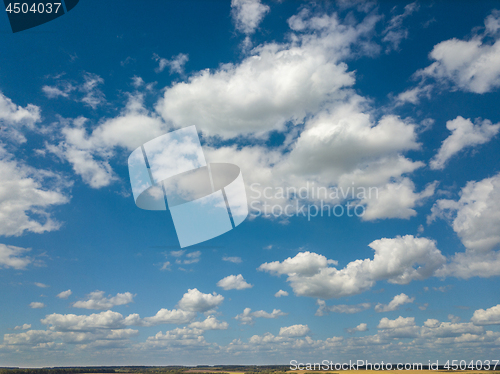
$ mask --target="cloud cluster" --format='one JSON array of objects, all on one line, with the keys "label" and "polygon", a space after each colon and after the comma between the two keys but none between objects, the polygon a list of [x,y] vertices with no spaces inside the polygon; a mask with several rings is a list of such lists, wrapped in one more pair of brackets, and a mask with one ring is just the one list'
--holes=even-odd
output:
[{"label": "cloud cluster", "polygon": [[231,289],[241,290],[253,287],[254,286],[248,283],[247,283],[241,274],[237,274],[239,275],[231,275],[224,278],[219,281],[218,280],[217,286],[222,288],[225,290],[233,290]]},{"label": "cloud cluster", "polygon": [[368,244],[374,251],[374,258],[354,261],[349,263],[345,268],[339,269],[328,265],[337,263],[332,260],[327,260],[324,256],[308,252],[302,252],[293,258],[289,258],[281,262],[264,263],[257,269],[279,275],[286,274],[295,295],[322,298],[336,298],[358,294],[371,288],[378,281],[383,280],[397,284],[407,284],[414,280],[421,280],[433,276],[436,270],[442,267],[445,262],[445,258],[435,246],[435,242],[426,238],[418,238],[411,235],[401,237],[380,239]]},{"label": "cloud cluster", "polygon": [[[213,316],[209,315],[204,320],[196,321],[197,313],[213,310],[222,303],[223,297],[216,294],[204,294],[196,289],[190,289],[183,296],[178,305],[178,309],[161,309],[154,316],[142,318],[137,314],[131,314],[125,317],[120,313],[109,310],[89,315],[63,314],[53,313],[40,320],[42,324],[47,326],[47,330],[29,330],[31,325],[25,324],[15,330],[28,330],[28,331],[20,333],[4,335],[4,341],[7,345],[14,346],[22,345],[37,348],[48,348],[58,344],[68,343],[73,344],[85,344],[81,348],[113,345],[118,341],[129,344],[131,337],[138,335],[138,330],[132,329],[128,326],[137,326],[146,327],[167,324],[190,325],[175,331],[185,330],[196,334],[197,338],[202,337],[203,332],[209,330],[223,330],[228,328],[228,323],[219,321]],[[105,299],[103,291],[97,291],[88,295],[88,300],[72,304],[84,303],[78,307],[84,307],[88,309],[104,309],[105,306],[110,308],[116,305],[122,305],[132,301],[133,295],[128,292]],[[172,332],[160,333],[156,335],[162,339],[175,339],[180,338]],[[31,308],[44,308],[45,304],[38,302],[31,302]],[[69,296],[68,291],[62,292],[63,296]]]},{"label": "cloud cluster", "polygon": [[56,174],[50,171],[30,167],[16,160],[13,155],[6,151],[0,142],[0,175],[2,175],[0,182],[0,235],[9,236],[18,236],[26,232],[40,233],[58,230],[61,224],[53,218],[50,210],[55,206],[66,203],[70,200],[65,191],[69,185]]},{"label": "cloud cluster", "polygon": [[[418,75],[424,77],[431,77],[440,82],[450,84],[455,88],[461,90],[480,94],[489,92],[500,86],[500,68],[498,64],[500,57],[500,44],[499,35],[496,29],[491,26],[496,24],[500,18],[499,12],[494,12],[486,18],[484,32],[474,36],[468,40],[452,39],[441,42],[435,45],[429,56],[436,62],[416,73]],[[493,42],[488,41],[493,37]]]},{"label": "cloud cluster", "polygon": [[452,132],[443,142],[438,152],[433,158],[430,163],[431,169],[443,169],[448,160],[460,151],[469,147],[473,147],[487,142],[497,135],[500,129],[500,123],[494,125],[488,120],[481,121],[478,119],[476,124],[474,124],[468,119],[458,116],[457,118],[446,123],[446,128]]},{"label": "cloud cluster", "polygon": [[[112,309],[115,306],[130,304],[133,300],[134,295],[129,292],[121,293],[117,293],[117,295],[112,297],[105,297],[105,291],[94,291],[87,295],[87,300],[79,301],[72,304],[75,308],[93,309],[100,310]],[[67,290],[57,296],[61,298],[66,298],[71,295],[71,291],[69,289],[69,294]]]},{"label": "cloud cluster", "polygon": [[241,32],[247,35],[253,34],[264,17],[270,10],[269,6],[262,4],[260,0],[231,0],[231,13],[237,29]]},{"label": "cloud cluster", "polygon": [[379,303],[375,306],[375,311],[378,312],[385,312],[394,311],[398,309],[402,305],[409,303],[413,303],[413,302],[415,298],[411,298],[402,292],[401,294],[397,295],[393,298],[390,303],[386,305]]},{"label": "cloud cluster", "polygon": [[500,262],[500,253],[497,249],[500,242],[500,236],[498,229],[500,222],[500,217],[498,213],[500,208],[500,173],[492,177],[477,181],[470,181],[461,189],[459,200],[443,199],[437,200],[431,209],[432,213],[428,218],[429,223],[439,217],[448,221],[461,240],[467,251],[456,253],[447,265],[436,274],[440,276],[453,276],[467,279],[474,276],[488,277],[500,274],[499,268]]},{"label": "cloud cluster", "polygon": [[262,310],[251,312],[251,308],[245,308],[243,313],[237,315],[234,319],[241,321],[241,324],[253,325],[255,321],[255,318],[259,318],[274,319],[287,314],[278,309],[274,309],[271,313],[266,312]]}]

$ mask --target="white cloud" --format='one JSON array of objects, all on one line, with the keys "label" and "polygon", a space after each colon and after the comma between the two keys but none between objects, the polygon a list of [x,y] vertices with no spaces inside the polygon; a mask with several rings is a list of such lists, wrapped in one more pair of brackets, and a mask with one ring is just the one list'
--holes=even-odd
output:
[{"label": "white cloud", "polygon": [[206,312],[215,308],[223,302],[224,298],[223,296],[215,293],[211,294],[204,294],[195,288],[193,289],[189,289],[187,293],[184,294],[178,305],[182,310],[194,312]]},{"label": "white cloud", "polygon": [[[468,40],[461,40],[454,38],[438,43],[431,52],[429,57],[436,61],[426,68],[417,72],[416,75],[424,77],[431,77],[441,82],[452,84],[454,88],[462,90],[481,94],[486,92],[490,92],[500,86],[500,44],[499,35],[493,33],[500,18],[499,12],[494,12],[485,19],[486,31],[482,34],[476,35]],[[493,41],[489,42],[490,37],[493,37]]]},{"label": "white cloud", "polygon": [[161,265],[162,265],[160,269],[161,270],[166,270],[170,271],[171,269],[171,263],[168,261],[161,263]]},{"label": "white cloud", "polygon": [[235,319],[241,321],[241,324],[253,325],[255,321],[255,318],[259,318],[274,319],[287,314],[278,309],[274,309],[271,313],[266,312],[262,310],[251,312],[251,308],[245,308],[243,312],[235,317]]},{"label": "white cloud", "polygon": [[241,257],[235,257],[237,256],[231,257],[225,256],[221,259],[224,261],[235,263],[241,263],[242,261]]},{"label": "white cloud", "polygon": [[410,103],[415,105],[419,103],[422,96],[424,96],[430,99],[430,95],[434,85],[428,85],[420,84],[415,87],[402,92],[397,95],[396,100],[396,106],[402,105],[406,103]]},{"label": "white cloud", "polygon": [[400,306],[409,303],[413,303],[413,302],[415,298],[411,298],[402,292],[401,294],[395,296],[388,305],[386,305],[379,303],[375,306],[375,311],[378,312],[384,312],[393,311],[397,310]]},{"label": "white cloud", "polygon": [[405,327],[415,326],[415,318],[413,317],[402,318],[401,316],[394,320],[391,320],[386,317],[382,318],[379,323],[377,327],[380,329],[393,329]]},{"label": "white cloud", "polygon": [[444,322],[440,322],[434,319],[429,319],[424,322],[424,325],[421,330],[421,335],[425,337],[432,338],[443,338],[463,336],[465,334],[480,334],[484,332],[484,329],[480,326],[476,326],[472,323],[462,323]]},{"label": "white cloud", "polygon": [[57,296],[56,294],[56,296],[61,299],[66,299],[70,296],[72,295],[72,291],[70,289],[68,290],[60,292]]},{"label": "white cloud", "polygon": [[209,345],[202,335],[205,331],[200,329],[183,327],[184,328],[177,328],[164,333],[160,332],[153,336],[148,337],[145,343],[140,345],[147,351],[154,349],[160,349],[164,352],[167,349],[174,349],[184,353],[186,349],[198,347],[204,347]]},{"label": "white cloud", "polygon": [[177,73],[178,74],[184,74],[184,66],[189,59],[188,54],[179,53],[178,55],[174,56],[169,60],[161,57],[156,54],[153,55],[153,59],[159,63],[159,67],[154,70],[158,73],[162,72],[168,66],[171,74]]},{"label": "white cloud", "polygon": [[100,188],[109,185],[112,181],[116,180],[111,167],[107,161],[99,160],[95,160],[92,155],[85,151],[70,147],[64,151],[64,157],[72,164],[74,172],[82,177],[83,180],[93,188]]},{"label": "white cloud", "polygon": [[98,87],[105,82],[101,77],[96,74],[86,72],[84,75],[84,82],[79,89],[84,93],[84,97],[80,100],[84,103],[94,109],[105,102],[105,96],[102,91]]},{"label": "white cloud", "polygon": [[231,0],[231,13],[237,29],[243,33],[248,35],[253,34],[264,17],[270,10],[269,6],[261,4],[261,0]]},{"label": "white cloud", "polygon": [[67,82],[61,82],[60,86],[61,87],[44,85],[42,88],[42,90],[48,98],[52,99],[61,96],[66,98],[70,96],[68,95],[77,88]]},{"label": "white cloud", "polygon": [[319,307],[315,314],[317,316],[322,316],[328,314],[329,312],[349,314],[359,313],[368,309],[371,307],[371,303],[362,303],[354,305],[348,305],[342,304],[330,306],[327,306],[325,300],[317,299],[317,303]]},{"label": "white cloud", "polygon": [[214,71],[204,70],[190,77],[188,81],[175,84],[165,90],[164,98],[158,102],[156,109],[166,121],[173,122],[178,128],[194,124],[205,134],[229,138],[247,134],[261,135],[275,129],[283,130],[286,122],[300,123],[308,113],[316,111],[324,102],[344,97],[339,91],[354,84],[353,74],[347,72],[347,66],[337,61],[350,53],[350,46],[360,38],[372,32],[378,17],[368,17],[360,24],[339,26],[340,22],[335,14],[322,17],[321,22],[305,13],[301,13],[288,23],[294,28],[300,21],[302,26],[296,38],[297,42],[282,44],[270,43],[254,48],[251,55],[238,64],[224,64]]},{"label": "white cloud", "polygon": [[[435,242],[426,238],[417,238],[410,235],[402,237],[380,239],[368,244],[375,252],[373,259],[358,260],[351,262],[344,268],[339,270],[327,265],[335,262],[325,259],[311,267],[307,265],[311,258],[318,258],[323,256],[307,252],[298,254],[294,259],[290,258],[282,262],[264,263],[257,269],[281,275],[287,273],[288,279],[296,295],[323,298],[335,298],[357,294],[370,289],[377,281],[386,280],[391,283],[400,284],[407,284],[414,280],[422,280],[434,275],[434,272],[444,264],[445,258],[435,246]],[[289,267],[291,263],[295,264],[293,268]]]},{"label": "white cloud", "polygon": [[[207,159],[212,162],[232,160],[241,167],[246,180],[269,186],[275,185],[299,187],[313,181],[318,186],[353,186],[374,187],[380,191],[380,197],[360,198],[359,203],[366,206],[366,213],[363,219],[372,220],[386,218],[409,218],[416,215],[415,207],[433,193],[433,185],[419,193],[406,175],[423,166],[423,162],[414,162],[404,157],[403,152],[420,149],[414,125],[391,114],[376,118],[369,114],[374,112],[367,100],[355,94],[350,88],[355,82],[354,75],[342,60],[355,55],[377,53],[377,48],[369,41],[380,17],[371,13],[360,22],[342,22],[335,13],[320,15],[304,9],[287,21],[292,31],[288,42],[263,44],[255,48],[238,63],[222,64],[218,69],[198,71],[185,81],[177,82],[166,88],[153,113],[149,113],[144,107],[142,95],[130,95],[128,105],[117,118],[106,120],[90,129],[81,128],[75,125],[64,128],[62,141],[56,148],[64,159],[70,158],[76,173],[82,175],[85,182],[96,188],[110,185],[116,177],[110,167],[109,160],[115,153],[115,148],[122,147],[130,150],[171,129],[194,124],[207,140],[205,147]],[[285,143],[278,149],[272,150],[262,146],[222,147],[215,149],[210,146],[216,138],[236,138],[243,135],[266,137],[274,130],[287,131]]]},{"label": "white cloud", "polygon": [[353,328],[347,330],[348,333],[353,334],[356,332],[364,332],[368,330],[367,325],[366,323],[362,323],[357,326]]},{"label": "white cloud", "polygon": [[389,24],[382,33],[384,36],[381,41],[392,44],[387,49],[387,53],[392,49],[397,50],[402,40],[408,38],[408,30],[402,26],[404,19],[408,17],[420,8],[416,1],[410,4],[407,4],[404,8],[404,12],[401,14],[393,16],[389,22]]},{"label": "white cloud", "polygon": [[228,324],[227,322],[221,322],[217,320],[214,316],[208,316],[204,321],[198,322],[194,322],[190,323],[189,328],[192,328],[204,330],[204,331],[209,330],[223,330],[227,329],[229,325]]},{"label": "white cloud", "polygon": [[15,325],[14,330],[26,330],[30,329],[32,325],[30,324],[24,324],[20,326],[16,326]]},{"label": "white cloud", "polygon": [[31,302],[29,306],[31,307],[29,308],[36,309],[40,309],[46,307],[46,305],[44,303],[40,302]]},{"label": "white cloud", "polygon": [[294,258],[289,257],[282,262],[276,261],[269,263],[263,263],[257,270],[271,272],[269,273],[279,275],[286,274],[293,274],[297,273],[305,275],[313,275],[318,273],[320,269],[325,268],[330,264],[336,265],[339,262],[332,260],[328,260],[325,256],[307,251],[305,252],[300,252]]},{"label": "white cloud", "polygon": [[156,315],[151,317],[147,317],[141,320],[134,318],[130,316],[128,324],[137,324],[145,326],[152,326],[160,324],[185,324],[191,322],[196,316],[196,311],[191,311],[179,309],[174,309],[170,310],[166,309],[161,309]]},{"label": "white cloud", "polygon": [[129,96],[125,107],[117,117],[104,120],[97,126],[90,126],[88,130],[86,126],[89,121],[82,116],[75,119],[61,121],[62,128],[60,132],[62,137],[57,145],[49,144],[47,149],[61,158],[71,163],[76,174],[80,175],[87,184],[94,188],[99,188],[107,186],[117,179],[108,161],[114,154],[115,147],[121,147],[129,150],[133,150],[148,141],[167,132],[169,128],[163,121],[156,116],[150,114],[144,107],[144,94],[137,93]]},{"label": "white cloud", "polygon": [[175,262],[177,264],[185,264],[183,265],[196,263],[200,261],[201,251],[199,251],[191,252],[185,255],[186,259],[182,259],[180,258],[184,253],[184,251],[171,251],[171,254],[175,253],[174,257],[178,257]]},{"label": "white cloud", "polygon": [[123,328],[125,325],[123,316],[119,313],[109,310],[96,314],[92,314],[88,316],[84,315],[66,314],[59,314],[55,313],[48,315],[43,319],[41,321],[42,324],[47,325],[49,330],[54,331],[91,331],[97,329],[116,329]]},{"label": "white cloud", "polygon": [[276,292],[274,296],[278,298],[284,296],[288,296],[289,294],[288,292],[280,289],[278,292]]},{"label": "white cloud", "polygon": [[431,161],[430,165],[432,169],[443,169],[448,160],[462,150],[466,148],[486,143],[496,136],[500,128],[500,123],[494,125],[488,120],[476,120],[476,124],[474,124],[468,119],[458,116],[456,119],[446,122],[446,128],[452,132],[443,142],[438,152]]},{"label": "white cloud", "polygon": [[290,337],[301,337],[307,335],[310,331],[309,327],[307,325],[297,324],[298,325],[294,325],[280,328],[279,336]]},{"label": "white cloud", "polygon": [[121,293],[117,293],[117,295],[112,297],[105,297],[105,291],[94,291],[87,295],[87,300],[81,301],[77,301],[71,305],[76,308],[93,309],[101,310],[110,309],[116,306],[130,304],[133,300],[134,295],[129,292]]},{"label": "white cloud", "polygon": [[247,283],[241,274],[237,274],[239,275],[231,275],[224,278],[220,280],[217,284],[217,286],[222,288],[225,290],[233,290],[231,289],[241,290],[253,287],[254,286],[248,283]]},{"label": "white cloud", "polygon": [[47,288],[51,286],[38,282],[33,283],[36,284],[34,285],[40,288]]},{"label": "white cloud", "polygon": [[448,220],[466,248],[465,252],[456,253],[447,265],[436,274],[439,276],[453,276],[466,279],[474,276],[487,277],[500,274],[500,252],[494,250],[500,243],[500,236],[498,229],[500,222],[500,217],[498,213],[500,209],[500,173],[495,176],[478,181],[469,181],[461,191],[459,201],[444,199],[438,200],[431,209],[432,213],[428,218],[429,223],[438,217]]},{"label": "white cloud", "polygon": [[25,232],[42,233],[59,229],[60,225],[51,215],[50,210],[53,206],[67,203],[70,199],[62,192],[69,186],[56,174],[49,171],[32,168],[16,160],[14,156],[5,151],[2,144],[0,144],[0,194],[0,235],[11,236],[19,236]]},{"label": "white cloud", "polygon": [[26,139],[20,130],[24,127],[29,129],[33,129],[35,123],[40,122],[41,118],[39,107],[32,104],[29,104],[24,108],[14,103],[11,99],[7,97],[0,91],[0,120],[2,123],[2,136],[18,143],[26,142]]},{"label": "white cloud", "polygon": [[475,311],[470,321],[476,325],[496,325],[500,324],[500,304],[492,307],[485,310],[483,309],[479,309]]},{"label": "white cloud", "polygon": [[13,268],[19,270],[24,269],[33,262],[32,258],[23,254],[32,250],[30,249],[24,248],[2,244],[0,244],[0,267],[7,268]]},{"label": "white cloud", "polygon": [[137,76],[134,75],[132,78],[132,83],[133,87],[137,89],[144,85],[145,83],[143,79],[141,77]]}]

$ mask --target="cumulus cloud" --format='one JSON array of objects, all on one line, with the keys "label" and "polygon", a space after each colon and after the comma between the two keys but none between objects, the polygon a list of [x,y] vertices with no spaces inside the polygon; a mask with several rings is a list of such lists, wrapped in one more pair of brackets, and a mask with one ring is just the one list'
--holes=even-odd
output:
[{"label": "cumulus cloud", "polygon": [[305,252],[300,252],[294,258],[289,257],[282,262],[276,261],[269,263],[263,263],[257,270],[270,272],[272,274],[279,275],[297,273],[308,275],[313,275],[318,273],[320,269],[327,267],[330,264],[336,265],[339,262],[332,260],[328,260],[325,256],[307,251]]},{"label": "cumulus cloud", "polygon": [[388,305],[386,305],[379,303],[375,306],[375,311],[378,312],[383,312],[394,311],[398,309],[402,305],[409,303],[413,303],[413,302],[415,298],[411,298],[402,292],[401,294],[395,296]]},{"label": "cumulus cloud", "polygon": [[220,280],[217,284],[217,286],[222,288],[225,290],[230,290],[232,289],[241,290],[253,287],[254,286],[248,283],[247,283],[241,274],[237,274],[239,275],[231,275],[224,278]]},{"label": "cumulus cloud", "polygon": [[187,293],[184,294],[178,305],[181,309],[185,311],[196,312],[206,312],[215,308],[223,302],[224,298],[222,295],[217,294],[214,292],[211,294],[204,294],[195,288],[193,289],[189,289]]},{"label": "cumulus cloud", "polygon": [[289,294],[288,292],[280,289],[279,291],[274,294],[274,296],[278,298],[284,296],[288,296]]},{"label": "cumulus cloud", "polygon": [[280,328],[279,336],[290,337],[301,337],[307,335],[310,331],[309,327],[307,325],[297,324],[298,325],[294,325]]},{"label": "cumulus cloud", "polygon": [[241,324],[253,325],[255,321],[255,318],[259,318],[274,319],[287,314],[278,309],[274,309],[271,313],[266,312],[262,310],[251,312],[251,308],[245,308],[243,312],[235,317],[235,319],[241,321]]},{"label": "cumulus cloud", "polygon": [[184,73],[184,66],[189,59],[188,54],[179,53],[178,55],[174,56],[169,60],[161,57],[156,54],[153,55],[153,59],[159,63],[159,66],[154,70],[158,73],[162,72],[167,66],[170,71],[170,75],[175,73],[183,75]]},{"label": "cumulus cloud", "polygon": [[223,330],[227,329],[229,325],[228,324],[227,322],[221,322],[217,320],[214,316],[209,316],[203,321],[199,321],[190,323],[189,327],[191,328],[204,330]]},{"label": "cumulus cloud", "polygon": [[32,104],[29,104],[24,108],[14,103],[11,99],[7,97],[0,91],[0,120],[2,123],[1,132],[2,136],[17,143],[22,143],[26,142],[26,138],[22,133],[23,128],[33,129],[35,124],[41,120],[40,109],[39,107]]},{"label": "cumulus cloud", "polygon": [[203,337],[204,330],[195,328],[182,327],[184,328],[177,328],[164,333],[160,332],[153,336],[148,337],[146,341],[141,345],[145,350],[158,349],[164,350],[167,349],[175,349],[181,352],[185,352],[186,348],[203,347],[210,345],[205,340],[204,335]]},{"label": "cumulus cloud", "polygon": [[341,25],[337,15],[323,16],[320,21],[305,12],[290,18],[289,24],[297,33],[298,42],[281,44],[270,43],[254,48],[251,55],[238,64],[224,64],[215,71],[203,70],[190,77],[188,81],[175,84],[165,90],[164,98],[158,102],[156,109],[166,121],[170,121],[181,127],[194,124],[205,134],[229,138],[244,134],[262,134],[276,129],[283,130],[286,122],[298,123],[310,112],[316,111],[322,103],[343,95],[339,93],[342,88],[352,86],[354,82],[353,74],[347,72],[347,66],[337,61],[350,53],[350,46],[359,38],[371,33],[378,18],[370,17],[358,25]]},{"label": "cumulus cloud", "polygon": [[500,123],[494,125],[488,120],[476,120],[476,124],[474,124],[468,119],[458,116],[456,119],[446,122],[446,128],[452,132],[443,142],[438,152],[433,158],[430,163],[431,169],[442,169],[446,166],[447,161],[462,150],[467,148],[486,143],[499,133]]},{"label": "cumulus cloud", "polygon": [[[396,284],[407,284],[414,280],[422,280],[434,275],[434,272],[444,264],[445,258],[435,246],[435,242],[426,238],[417,238],[410,235],[402,237],[380,239],[368,244],[375,252],[373,259],[358,260],[351,262],[344,268],[340,270],[330,265],[335,263],[323,256],[306,252],[300,253],[294,258],[289,258],[282,262],[264,263],[257,269],[278,275],[285,274],[289,277],[287,279],[296,295],[323,298],[337,298],[361,293],[371,288],[377,281],[384,280]],[[308,266],[310,259],[321,259],[312,266]],[[294,264],[292,268],[287,265]]]},{"label": "cumulus cloud", "polygon": [[357,326],[353,328],[347,330],[348,333],[353,334],[357,332],[364,332],[368,330],[367,324],[366,323],[362,323]]},{"label": "cumulus cloud", "polygon": [[54,331],[89,331],[97,329],[116,329],[123,328],[125,325],[123,316],[119,313],[108,310],[97,314],[92,314],[88,316],[71,314],[59,314],[55,313],[48,315],[43,319],[41,321],[42,324],[47,325],[49,330]]},{"label": "cumulus cloud", "polygon": [[70,296],[72,295],[72,291],[69,289],[70,290],[63,291],[56,295],[58,298],[62,299],[66,299]]},{"label": "cumulus cloud", "polygon": [[32,325],[30,324],[24,324],[20,326],[16,326],[15,325],[14,330],[26,330],[30,329]]},{"label": "cumulus cloud", "polygon": [[32,250],[29,248],[24,248],[2,244],[0,244],[0,267],[5,268],[11,268],[19,270],[25,269],[25,268],[34,261],[31,257],[25,255],[25,253]]},{"label": "cumulus cloud", "polygon": [[487,309],[479,309],[475,311],[472,318],[471,317],[471,322],[475,325],[496,325],[500,324],[500,304]]},{"label": "cumulus cloud", "polygon": [[84,182],[94,188],[101,188],[109,185],[117,179],[109,163],[109,159],[114,155],[114,148],[119,147],[129,150],[133,150],[151,139],[168,132],[168,126],[161,120],[152,115],[143,106],[144,95],[139,94],[129,96],[125,107],[117,117],[104,120],[98,127],[88,125],[88,119],[81,117],[74,119],[61,121],[61,137],[57,144],[48,144],[46,149],[62,159],[68,161],[72,166],[75,173],[81,176]]},{"label": "cumulus cloud", "polygon": [[133,300],[134,295],[129,292],[121,293],[117,293],[117,295],[112,297],[105,297],[105,291],[94,291],[87,295],[87,300],[81,301],[77,301],[71,305],[76,308],[93,309],[101,310],[110,309],[116,306],[130,304]]},{"label": "cumulus cloud", "polygon": [[[434,184],[418,193],[408,175],[425,164],[403,157],[405,152],[419,149],[415,124],[390,114],[375,118],[369,102],[351,89],[355,82],[355,73],[349,71],[343,60],[354,56],[377,53],[377,48],[370,40],[381,17],[371,12],[360,22],[342,22],[336,13],[322,15],[304,8],[287,21],[292,33],[287,42],[263,44],[255,48],[238,63],[223,64],[213,70],[201,70],[184,81],[174,83],[165,89],[153,112],[146,111],[141,94],[131,94],[125,108],[117,118],[105,120],[96,126],[73,123],[63,127],[60,143],[48,148],[71,163],[76,173],[93,188],[103,188],[117,179],[109,163],[118,148],[133,149],[143,143],[172,129],[195,124],[207,141],[204,152],[210,162],[233,160],[242,167],[245,179],[265,186],[302,187],[308,182],[315,182],[317,186],[345,188],[349,186],[374,187],[380,193],[376,196],[358,197],[358,203],[366,207],[365,220],[392,218],[409,218],[416,215],[415,207],[434,193]],[[219,139],[237,139],[242,136],[265,138],[276,129],[285,135],[285,143],[275,150],[256,145],[211,147]],[[256,2],[242,1],[233,3],[235,8]],[[277,203],[285,205],[288,199],[278,199]],[[337,202],[343,198],[333,198],[331,202]]]},{"label": "cumulus cloud", "polygon": [[327,314],[330,312],[338,313],[351,314],[358,313],[368,309],[371,307],[371,303],[362,303],[353,305],[349,305],[341,304],[337,305],[327,306],[325,300],[318,299],[317,302],[318,306],[319,306],[315,314],[317,316],[322,316]]},{"label": "cumulus cloud", "polygon": [[29,308],[36,309],[40,309],[46,307],[46,305],[44,303],[40,302],[31,302],[29,306],[31,307]]},{"label": "cumulus cloud", "polygon": [[500,16],[498,12],[494,12],[485,19],[485,31],[481,34],[477,34],[467,40],[462,40],[455,38],[441,42],[434,46],[430,54],[430,58],[435,61],[429,66],[417,72],[417,76],[433,78],[440,82],[449,84],[455,89],[481,94],[494,90],[500,86],[500,66],[498,62],[500,59],[500,41],[495,25],[499,22]]},{"label": "cumulus cloud", "polygon": [[137,324],[145,326],[152,326],[160,324],[185,324],[191,322],[196,316],[196,311],[185,310],[179,309],[160,309],[155,316],[143,318],[144,319],[140,320],[138,315],[134,316],[132,315],[127,317],[130,324]]},{"label": "cumulus cloud", "polygon": [[269,6],[262,4],[260,0],[231,0],[231,13],[237,29],[241,32],[248,35],[253,34],[264,17],[270,10]]},{"label": "cumulus cloud", "polygon": [[453,276],[466,279],[474,276],[487,277],[500,274],[499,268],[500,262],[500,252],[495,250],[500,243],[500,237],[498,230],[500,219],[498,212],[500,208],[500,174],[478,181],[470,181],[462,189],[458,200],[443,199],[437,200],[431,210],[432,214],[428,218],[429,223],[438,217],[448,221],[461,240],[467,251],[456,253],[446,266],[437,273],[440,276]]},{"label": "cumulus cloud", "polygon": [[[58,230],[61,224],[53,218],[50,211],[54,206],[67,203],[69,199],[65,192],[69,184],[63,181],[60,176],[50,171],[30,167],[16,160],[13,155],[7,152],[0,143],[0,186],[0,235],[11,236],[18,236],[26,232],[40,233]],[[4,247],[1,251],[7,251]]]}]

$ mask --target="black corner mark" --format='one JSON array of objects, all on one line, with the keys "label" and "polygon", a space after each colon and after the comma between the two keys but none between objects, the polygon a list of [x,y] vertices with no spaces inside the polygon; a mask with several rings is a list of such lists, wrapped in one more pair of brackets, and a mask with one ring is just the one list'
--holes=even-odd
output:
[{"label": "black corner mark", "polygon": [[13,33],[19,32],[42,24],[53,20],[65,14],[64,6],[66,8],[67,13],[78,4],[79,0],[47,0],[43,1],[39,0],[4,0],[5,10],[6,10]]}]

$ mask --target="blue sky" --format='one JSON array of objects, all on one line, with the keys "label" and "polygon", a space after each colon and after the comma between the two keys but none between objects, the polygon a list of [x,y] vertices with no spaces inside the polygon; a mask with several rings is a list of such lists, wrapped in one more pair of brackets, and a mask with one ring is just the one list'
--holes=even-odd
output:
[{"label": "blue sky", "polygon": [[[500,251],[500,171],[499,167],[500,9],[498,2],[286,2],[249,0],[191,1],[96,2],[83,0],[69,14],[37,27],[12,35],[6,14],[0,18],[2,52],[0,56],[0,330],[0,366],[263,364],[298,362],[363,360],[403,362],[455,359],[493,360],[500,343]],[[181,250],[169,212],[139,210],[131,194],[127,163],[131,151],[161,134],[196,124],[207,162],[229,162],[241,167],[251,213],[245,222],[222,236]],[[278,195],[281,189],[314,186],[334,191],[375,190],[373,196],[297,198]],[[322,203],[344,209],[350,204],[364,214],[306,217],[293,209],[299,204],[313,210]],[[271,208],[267,217],[257,214],[265,202]],[[277,213],[289,206],[290,218]],[[258,196],[267,187],[271,196]]]}]

